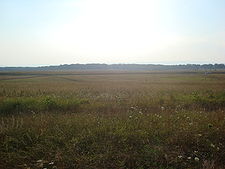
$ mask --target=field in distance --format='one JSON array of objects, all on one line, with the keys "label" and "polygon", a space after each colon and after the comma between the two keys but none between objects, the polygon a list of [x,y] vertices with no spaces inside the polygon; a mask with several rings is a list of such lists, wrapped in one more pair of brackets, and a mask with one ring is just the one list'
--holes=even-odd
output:
[{"label": "field in distance", "polygon": [[213,72],[209,73],[199,72],[135,72],[127,71],[63,72],[0,72],[0,114],[1,118],[0,127],[0,168],[21,168],[25,169],[32,168],[91,168],[95,169],[110,168],[165,169],[176,169],[225,168],[225,162],[225,76],[225,72]]}]

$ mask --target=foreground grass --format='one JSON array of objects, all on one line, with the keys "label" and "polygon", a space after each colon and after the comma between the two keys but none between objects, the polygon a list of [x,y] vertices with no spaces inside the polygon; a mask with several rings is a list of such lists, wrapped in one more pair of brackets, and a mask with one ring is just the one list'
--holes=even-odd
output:
[{"label": "foreground grass", "polygon": [[225,148],[225,117],[223,112],[175,112],[171,114],[166,113],[156,114],[144,114],[131,111],[128,113],[116,115],[78,114],[52,114],[52,113],[21,116],[15,116],[2,118],[1,127],[0,168],[35,168],[119,168],[153,168],[157,169],[164,168],[201,168],[205,165],[215,162],[216,166],[224,166]]}]

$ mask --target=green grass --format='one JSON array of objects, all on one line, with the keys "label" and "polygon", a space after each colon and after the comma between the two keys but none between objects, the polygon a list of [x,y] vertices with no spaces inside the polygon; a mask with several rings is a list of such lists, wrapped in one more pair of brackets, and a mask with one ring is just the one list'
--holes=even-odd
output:
[{"label": "green grass", "polygon": [[87,102],[88,101],[83,100],[79,100],[74,98],[64,98],[48,96],[44,96],[46,97],[35,97],[37,98],[31,97],[25,97],[9,98],[3,99],[0,103],[0,113],[5,115],[23,113],[36,113],[46,111],[58,111],[56,112],[63,111],[69,111],[76,112],[81,104],[83,104]]},{"label": "green grass", "polygon": [[[78,112],[91,111],[106,112],[111,110],[116,111],[129,111],[131,107],[137,107],[137,111],[149,112],[150,111],[157,111],[161,113],[162,109],[166,111],[179,110],[202,110],[213,111],[222,109],[225,109],[225,93],[223,92],[216,93],[211,91],[201,92],[196,91],[191,93],[186,94],[162,93],[157,96],[144,96],[138,99],[133,102],[129,102],[129,100],[118,97],[120,96],[115,96],[115,98],[111,98],[109,102],[103,101],[101,98],[89,101],[88,99],[80,98],[57,96],[50,96],[28,97],[5,97],[0,100],[0,114],[8,115],[22,113],[36,113],[48,111],[61,112],[65,111],[70,112]],[[107,96],[102,95],[105,100]],[[83,109],[85,106],[85,110]]]}]

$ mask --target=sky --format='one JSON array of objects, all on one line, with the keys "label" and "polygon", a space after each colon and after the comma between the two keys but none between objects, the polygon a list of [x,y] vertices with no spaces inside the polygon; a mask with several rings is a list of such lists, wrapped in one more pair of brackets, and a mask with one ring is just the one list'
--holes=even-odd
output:
[{"label": "sky", "polygon": [[210,63],[225,63],[225,0],[37,0],[0,0],[0,66],[31,66],[52,65],[82,63],[105,63],[109,64],[120,63],[155,64],[180,64],[195,63],[199,64]]}]

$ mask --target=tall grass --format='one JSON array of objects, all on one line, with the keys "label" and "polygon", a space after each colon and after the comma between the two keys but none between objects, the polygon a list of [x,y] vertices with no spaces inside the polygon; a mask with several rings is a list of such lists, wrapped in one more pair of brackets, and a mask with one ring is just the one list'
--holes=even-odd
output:
[{"label": "tall grass", "polygon": [[130,109],[134,109],[145,113],[150,112],[158,112],[165,111],[169,112],[177,110],[202,110],[206,111],[225,110],[225,92],[211,92],[213,91],[199,92],[196,91],[191,93],[185,94],[184,93],[176,94],[173,93],[150,96],[137,97],[137,100],[131,100],[128,98],[123,98],[119,96],[111,96],[111,98],[106,98],[109,96],[104,96],[103,98],[91,100],[91,99],[69,97],[55,96],[27,97],[7,97],[0,100],[0,113],[3,114],[33,113],[37,113],[45,111],[52,112],[60,112],[64,111],[71,112],[96,112],[103,113],[118,112],[118,113],[130,111]]},{"label": "tall grass", "polygon": [[0,168],[12,168],[35,169],[40,168],[61,169],[82,168],[99,169],[105,168],[116,169],[120,168],[139,169],[202,169],[223,168],[225,164],[225,113],[225,95],[224,88],[225,80],[224,75],[178,74],[115,74],[91,75],[81,75],[71,76],[63,75],[39,77],[26,79],[24,74],[24,79],[0,80]]},{"label": "tall grass", "polygon": [[[3,118],[1,126],[1,141],[0,152],[1,158],[0,167],[8,166],[8,168],[16,168],[23,165],[33,168],[38,164],[37,160],[42,160],[44,167],[52,167],[49,163],[53,162],[58,168],[158,168],[201,168],[204,162],[216,160],[216,165],[225,166],[224,158],[225,154],[225,115],[221,112],[206,113],[198,112],[188,112],[184,111],[171,114],[164,113],[158,114],[143,114],[132,112],[125,114],[110,115],[84,114],[47,114],[25,115],[19,117]],[[23,119],[23,124],[17,127],[11,123],[15,121]]]},{"label": "tall grass", "polygon": [[5,114],[32,113],[36,113],[44,111],[58,111],[56,112],[65,111],[69,111],[76,112],[81,104],[87,103],[87,101],[79,99],[71,98],[64,98],[56,97],[47,96],[43,97],[16,97],[3,99],[0,103],[0,112],[1,114]]}]

